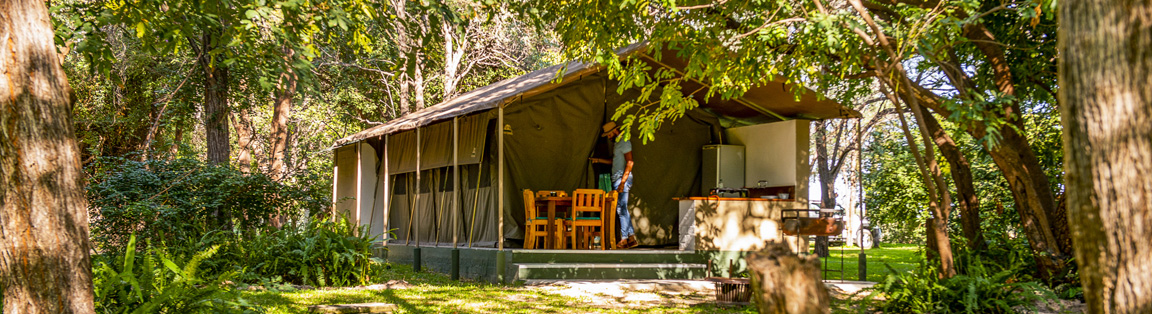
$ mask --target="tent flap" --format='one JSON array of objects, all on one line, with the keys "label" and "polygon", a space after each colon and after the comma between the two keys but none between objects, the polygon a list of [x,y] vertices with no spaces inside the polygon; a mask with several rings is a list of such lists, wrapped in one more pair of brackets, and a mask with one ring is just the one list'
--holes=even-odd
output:
[{"label": "tent flap", "polygon": [[[453,145],[452,130],[452,119],[420,128],[421,145],[420,158],[420,170],[426,170],[452,166],[452,160],[453,156],[451,150]],[[459,165],[466,165],[479,163],[483,152],[488,130],[488,125],[492,115],[488,112],[459,118]],[[416,130],[410,130],[391,135],[388,142],[389,162],[389,174],[396,174],[412,172],[416,171],[416,153],[415,148]]]}]

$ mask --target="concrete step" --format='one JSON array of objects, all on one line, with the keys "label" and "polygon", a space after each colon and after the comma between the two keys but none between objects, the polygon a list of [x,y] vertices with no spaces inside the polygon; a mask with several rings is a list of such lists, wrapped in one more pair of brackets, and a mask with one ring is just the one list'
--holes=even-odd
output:
[{"label": "concrete step", "polygon": [[515,263],[514,268],[515,280],[585,280],[608,279],[697,279],[706,277],[706,265],[693,263]]},{"label": "concrete step", "polygon": [[707,260],[704,256],[693,251],[665,250],[514,250],[510,253],[508,261],[512,263],[635,263],[662,264],[681,264],[685,263],[696,264],[706,264]]}]

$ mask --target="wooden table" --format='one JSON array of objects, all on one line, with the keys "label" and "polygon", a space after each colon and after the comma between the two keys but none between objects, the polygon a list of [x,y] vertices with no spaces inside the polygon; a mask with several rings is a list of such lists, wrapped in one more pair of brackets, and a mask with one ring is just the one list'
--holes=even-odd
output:
[{"label": "wooden table", "polygon": [[572,197],[547,196],[549,197],[537,197],[535,202],[539,203],[546,202],[548,210],[547,213],[548,221],[546,226],[545,249],[556,249],[555,236],[556,232],[555,227],[555,215],[557,207],[572,206]]}]

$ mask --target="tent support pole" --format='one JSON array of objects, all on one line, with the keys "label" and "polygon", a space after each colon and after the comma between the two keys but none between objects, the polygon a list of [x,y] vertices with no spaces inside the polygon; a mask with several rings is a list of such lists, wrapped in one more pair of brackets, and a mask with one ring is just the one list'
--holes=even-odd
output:
[{"label": "tent support pole", "polygon": [[459,118],[454,116],[453,121],[453,172],[453,204],[452,208],[453,218],[453,247],[454,249],[458,248],[459,224],[460,215],[459,214],[460,208],[459,204],[460,200],[460,185],[459,160],[458,156],[459,148]]},{"label": "tent support pole", "polygon": [[380,186],[381,180],[379,174],[382,164],[381,163],[381,158],[377,157],[377,161],[375,166],[373,175],[374,181],[374,186],[373,188],[371,205],[369,208],[370,214],[370,218],[368,222],[369,227],[368,229],[369,235],[373,235],[374,226],[376,214],[375,207],[377,204],[377,199],[380,195]]},{"label": "tent support pole", "polygon": [[337,198],[338,192],[337,186],[339,185],[339,170],[338,155],[339,147],[333,151],[332,158],[333,171],[332,176],[333,181],[332,192],[332,197],[330,205],[330,217],[335,217],[336,205]]},{"label": "tent support pole", "polygon": [[497,282],[504,282],[505,273],[504,236],[503,232],[504,226],[504,211],[505,199],[504,186],[505,182],[504,173],[504,163],[505,159],[504,146],[504,103],[498,106],[498,122],[499,126],[498,151],[498,189],[496,192],[498,196],[498,215],[497,244],[499,252],[497,254]]},{"label": "tent support pole", "polygon": [[[421,177],[420,165],[421,157],[421,136],[420,128],[416,127],[416,167],[415,176],[416,186],[414,190],[415,192],[415,200],[414,205],[418,205],[420,197]],[[415,247],[413,250],[413,270],[417,272],[421,271],[420,250],[420,223],[414,223],[415,227]],[[421,210],[418,206],[414,206],[415,210],[413,211],[414,221],[419,221],[420,212]]]},{"label": "tent support pole", "polygon": [[453,120],[453,184],[452,218],[453,248],[451,258],[451,270],[450,275],[453,280],[459,280],[459,255],[458,244],[460,212],[460,208],[459,204],[461,200],[460,195],[460,187],[459,182],[460,178],[459,169],[459,117],[454,117]]},{"label": "tent support pole", "polygon": [[384,185],[383,190],[387,191],[384,195],[384,207],[382,210],[382,234],[383,244],[387,246],[390,235],[389,233],[390,225],[390,221],[389,217],[390,213],[390,207],[392,199],[392,195],[394,192],[391,180],[388,158],[388,141],[389,135],[385,134],[383,138],[384,145],[383,146],[382,161],[384,165],[384,176],[383,174]]},{"label": "tent support pole", "polygon": [[480,186],[482,178],[483,168],[483,163],[485,155],[483,152],[480,155],[480,161],[477,166],[477,181],[475,191],[473,207],[472,211],[471,220],[469,227],[468,248],[472,248],[474,240],[474,235],[475,225],[479,201],[480,190]]},{"label": "tent support pole", "polygon": [[354,207],[347,211],[345,218],[353,223],[357,227],[354,231],[354,235],[359,236],[360,216],[360,211],[363,201],[362,185],[364,168],[363,170],[362,149],[362,144],[359,142],[355,142],[356,148],[356,181],[355,188],[356,186]]}]

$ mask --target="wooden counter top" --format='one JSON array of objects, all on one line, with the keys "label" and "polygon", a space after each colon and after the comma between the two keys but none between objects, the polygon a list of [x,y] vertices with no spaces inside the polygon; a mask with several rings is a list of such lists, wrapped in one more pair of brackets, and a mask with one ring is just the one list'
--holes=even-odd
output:
[{"label": "wooden counter top", "polygon": [[780,201],[795,202],[795,199],[773,199],[751,198],[744,198],[722,197],[678,197],[672,199],[677,201],[696,200],[703,200],[726,201]]}]

